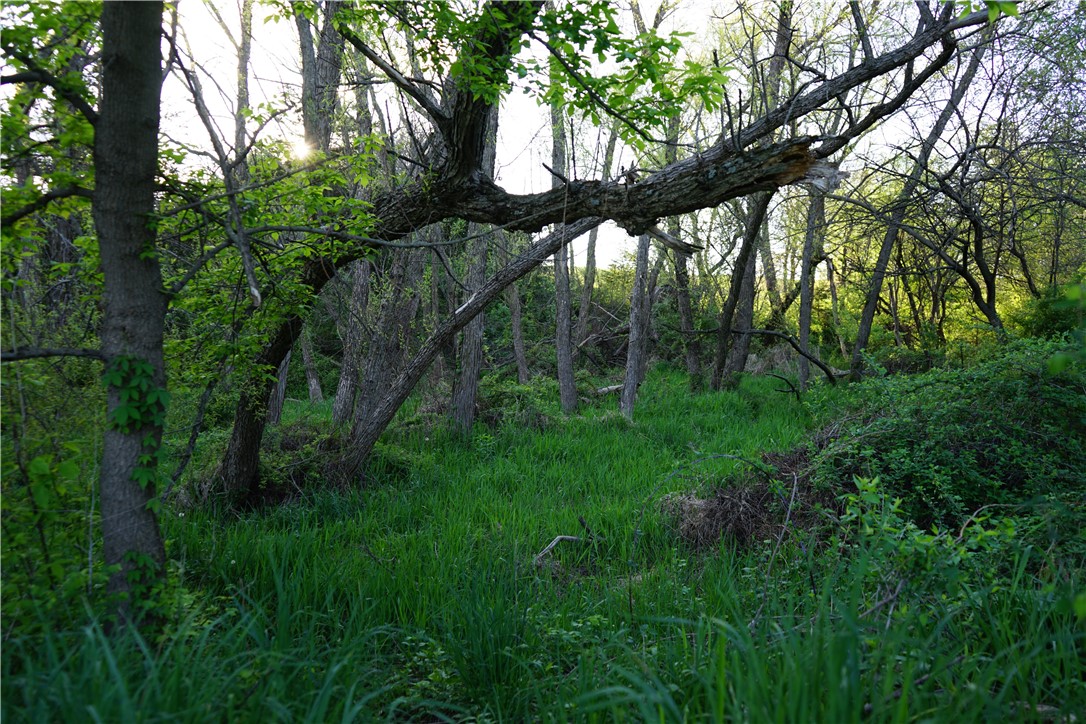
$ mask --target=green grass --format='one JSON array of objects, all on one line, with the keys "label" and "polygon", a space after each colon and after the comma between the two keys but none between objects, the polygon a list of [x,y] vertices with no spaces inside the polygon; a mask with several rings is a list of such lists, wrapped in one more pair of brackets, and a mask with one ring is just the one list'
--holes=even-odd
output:
[{"label": "green grass", "polygon": [[[883,721],[1040,719],[1048,706],[1064,714],[1086,711],[1083,677],[1084,629],[1073,597],[1084,581],[1045,579],[1043,550],[1003,548],[1005,574],[991,581],[963,565],[941,593],[906,582],[892,599],[876,546],[852,539],[835,542],[791,537],[740,551],[725,543],[707,552],[687,550],[662,518],[657,502],[668,492],[710,488],[742,473],[743,462],[710,457],[720,453],[757,460],[761,452],[797,446],[813,422],[807,410],[769,380],[745,380],[739,391],[690,397],[682,375],[656,369],[643,387],[633,425],[615,414],[613,398],[568,420],[554,419],[540,430],[478,428],[467,442],[427,425],[403,425],[385,438],[367,488],[345,492],[314,490],[286,504],[234,518],[193,511],[167,518],[175,625],[151,642],[130,634],[105,636],[97,625],[4,643],[2,718],[42,721],[305,721],[440,720]],[[295,404],[284,411],[285,424],[321,421],[328,411]],[[590,541],[559,543],[539,566],[534,557],[557,535],[585,536],[581,518],[594,534]]]}]

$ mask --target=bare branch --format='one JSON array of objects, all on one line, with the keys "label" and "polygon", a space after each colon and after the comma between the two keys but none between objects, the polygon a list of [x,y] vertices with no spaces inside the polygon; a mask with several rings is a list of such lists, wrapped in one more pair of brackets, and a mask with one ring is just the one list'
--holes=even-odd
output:
[{"label": "bare branch", "polygon": [[354,33],[349,28],[337,25],[337,29],[347,42],[357,49],[365,57],[384,72],[392,82],[420,106],[441,129],[450,122],[450,118],[442,108],[431,98],[429,93],[422,90],[415,84],[402,75],[398,70],[366,44]]},{"label": "bare branch", "polygon": [[0,77],[0,84],[29,83],[44,85],[52,88],[65,100],[70,104],[93,125],[98,121],[98,114],[85,99],[55,76],[40,67],[30,58],[18,53],[9,45],[4,48],[5,54],[21,62],[28,70]]},{"label": "bare branch", "polygon": [[79,197],[87,199],[93,199],[93,192],[83,187],[73,185],[48,192],[32,202],[0,218],[0,227],[7,227],[28,216],[38,211],[54,201],[64,198]]},{"label": "bare branch", "polygon": [[41,348],[28,347],[14,350],[0,352],[0,362],[9,362],[40,358],[59,357],[80,357],[104,360],[105,356],[101,350],[81,348]]}]

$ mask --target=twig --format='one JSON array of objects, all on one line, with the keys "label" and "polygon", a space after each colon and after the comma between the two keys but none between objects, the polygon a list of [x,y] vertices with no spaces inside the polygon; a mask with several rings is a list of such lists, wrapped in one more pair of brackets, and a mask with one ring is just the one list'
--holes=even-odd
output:
[{"label": "twig", "polygon": [[790,386],[790,390],[777,389],[778,392],[791,392],[796,396],[797,401],[801,401],[801,396],[800,392],[790,380],[784,376],[773,373],[766,373],[767,375],[781,380]]},{"label": "twig", "polygon": [[104,360],[106,355],[100,350],[81,348],[40,348],[29,347],[18,349],[0,352],[0,362],[8,362],[39,358],[64,356],[73,357],[83,357]]},{"label": "twig", "polygon": [[542,561],[543,557],[550,553],[558,544],[564,541],[575,542],[579,542],[583,540],[582,538],[576,536],[558,535],[538,554],[534,557],[534,562],[537,567],[542,565]]}]

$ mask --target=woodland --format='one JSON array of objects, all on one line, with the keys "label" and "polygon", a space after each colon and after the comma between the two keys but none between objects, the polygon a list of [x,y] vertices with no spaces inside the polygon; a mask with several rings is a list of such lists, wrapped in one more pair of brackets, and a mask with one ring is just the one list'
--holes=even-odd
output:
[{"label": "woodland", "polygon": [[556,0],[15,2],[0,5],[0,228],[1,232],[0,717],[13,721],[1082,721],[1086,699],[1086,7],[1072,1]]}]

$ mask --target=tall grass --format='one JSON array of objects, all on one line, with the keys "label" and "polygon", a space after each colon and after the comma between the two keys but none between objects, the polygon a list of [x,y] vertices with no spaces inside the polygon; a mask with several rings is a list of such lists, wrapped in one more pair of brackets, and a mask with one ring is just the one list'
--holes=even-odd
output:
[{"label": "tall grass", "polygon": [[[1086,710],[1082,670],[1085,631],[1071,598],[1083,580],[1043,581],[1043,566],[1026,564],[1041,554],[1022,548],[997,583],[965,580],[977,590],[942,607],[903,591],[891,600],[870,585],[873,550],[860,547],[845,555],[823,543],[798,539],[738,551],[726,543],[698,553],[680,544],[656,505],[665,493],[720,484],[744,465],[740,460],[707,458],[720,452],[755,461],[761,451],[797,445],[811,421],[804,407],[763,381],[747,380],[738,391],[689,397],[682,377],[658,369],[645,384],[634,424],[602,406],[534,430],[479,428],[468,442],[426,427],[405,427],[389,437],[367,488],[343,492],[315,490],[283,505],[238,518],[190,511],[167,520],[175,623],[151,641],[129,632],[107,636],[97,624],[4,643],[1,714],[5,720],[66,721],[334,721],[415,720],[912,721],[922,719],[1036,719]],[[577,536],[539,559],[535,556],[557,535]]]}]

